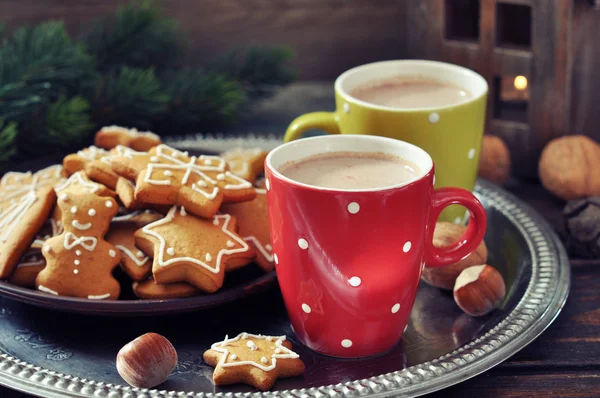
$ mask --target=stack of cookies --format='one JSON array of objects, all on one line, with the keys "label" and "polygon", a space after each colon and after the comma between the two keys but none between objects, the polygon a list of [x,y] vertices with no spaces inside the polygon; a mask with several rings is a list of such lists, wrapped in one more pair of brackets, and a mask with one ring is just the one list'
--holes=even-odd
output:
[{"label": "stack of cookies", "polygon": [[267,272],[274,268],[269,232],[265,191],[256,180],[261,173],[266,152],[256,149],[234,149],[219,156],[192,156],[163,144],[156,134],[113,126],[102,128],[96,135],[95,145],[65,157],[63,163],[34,173],[6,173],[0,182],[0,278],[21,286],[34,288],[50,294],[97,299],[118,299],[122,288],[112,272],[119,266],[131,281],[134,293],[140,298],[156,299],[192,296],[201,293],[213,293],[222,287],[226,272],[254,263]]}]

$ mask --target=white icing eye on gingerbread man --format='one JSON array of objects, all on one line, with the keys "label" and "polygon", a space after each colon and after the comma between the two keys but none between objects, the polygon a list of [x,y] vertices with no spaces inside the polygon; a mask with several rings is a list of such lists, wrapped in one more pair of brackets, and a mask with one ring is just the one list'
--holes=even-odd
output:
[{"label": "white icing eye on gingerbread man", "polygon": [[71,232],[77,235],[96,236],[104,235],[108,229],[111,221],[117,210],[117,205],[114,199],[107,197],[100,197],[96,195],[87,193],[80,193],[68,190],[61,192],[58,196],[58,205],[61,209],[64,227],[67,232]]}]

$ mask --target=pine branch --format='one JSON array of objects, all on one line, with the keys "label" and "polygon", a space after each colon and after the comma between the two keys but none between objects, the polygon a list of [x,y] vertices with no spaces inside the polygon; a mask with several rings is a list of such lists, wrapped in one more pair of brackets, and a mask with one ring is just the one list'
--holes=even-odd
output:
[{"label": "pine branch", "polygon": [[10,160],[16,155],[17,151],[16,141],[17,135],[17,126],[15,122],[8,123],[0,119],[0,167]]},{"label": "pine branch", "polygon": [[166,114],[168,118],[162,123],[161,132],[177,132],[181,130],[197,129],[201,125],[226,122],[235,119],[241,108],[246,102],[246,96],[242,87],[239,83],[224,76],[198,69],[175,70],[163,77],[165,90],[171,99]]},{"label": "pine branch", "polygon": [[103,76],[100,81],[97,92],[92,101],[94,111],[93,120],[99,125],[115,124],[119,125],[134,126],[141,129],[150,129],[153,123],[164,116],[169,100],[168,96],[163,90],[160,83],[152,69],[141,69],[122,67],[120,69]]},{"label": "pine branch", "polygon": [[34,28],[22,28],[17,30],[10,39],[5,41],[0,48],[0,117],[15,119],[20,119],[33,112],[36,107],[53,101],[63,96],[70,96],[77,91],[79,83],[91,74],[91,60],[80,45],[71,41],[62,22],[46,22]]},{"label": "pine branch", "polygon": [[283,47],[257,46],[253,46],[245,50],[237,49],[230,52],[225,56],[216,62],[214,69],[233,79],[240,81],[244,85],[250,97],[260,97],[270,92],[274,87],[287,84],[294,80],[294,74],[288,67],[287,62],[292,58],[293,53],[289,48]]},{"label": "pine branch", "polygon": [[100,71],[107,72],[125,66],[144,68],[155,67],[158,71],[178,59],[182,52],[182,38],[174,20],[163,15],[154,7],[152,1],[135,1],[128,5],[118,9],[114,18],[107,17],[98,21],[84,39],[90,53],[95,57]]},{"label": "pine branch", "polygon": [[77,148],[83,146],[85,141],[91,137],[92,130],[94,126],[90,119],[90,104],[83,98],[78,96],[68,99],[61,98],[46,109],[45,123],[48,133],[48,140],[53,144],[64,149],[68,149]]}]

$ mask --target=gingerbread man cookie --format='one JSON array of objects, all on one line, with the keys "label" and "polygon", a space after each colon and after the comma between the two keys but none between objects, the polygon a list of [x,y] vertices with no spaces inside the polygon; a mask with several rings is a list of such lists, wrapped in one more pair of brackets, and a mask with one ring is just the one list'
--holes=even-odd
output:
[{"label": "gingerbread man cookie", "polygon": [[229,261],[254,258],[254,253],[251,247],[235,233],[236,229],[236,219],[228,215],[217,215],[211,220],[200,218],[188,213],[184,207],[173,206],[166,217],[148,225],[136,232],[136,245],[149,256],[153,257],[153,265],[152,270],[155,281],[159,284],[186,282],[205,292],[212,293],[219,289],[223,283],[225,269]]},{"label": "gingerbread man cookie", "polygon": [[254,247],[257,256],[255,260],[264,271],[269,272],[274,269],[274,259],[270,236],[266,190],[260,189],[256,189],[257,194],[256,198],[250,201],[232,204],[226,204],[221,207],[221,211],[235,217],[238,224],[238,234],[246,241]]},{"label": "gingerbread man cookie", "polygon": [[250,183],[236,176],[228,170],[225,160],[217,156],[208,156],[190,157],[186,152],[182,152],[164,145],[160,145],[150,150],[148,154],[138,153],[130,153],[126,155],[111,158],[111,164],[115,172],[131,180],[136,180],[135,198],[143,203],[185,206],[187,210],[194,214],[211,219],[217,212],[222,202],[236,202],[250,200],[255,197],[255,192]]},{"label": "gingerbread man cookie", "polygon": [[225,340],[215,343],[203,355],[204,361],[209,365],[215,367],[213,381],[215,385],[227,385],[239,383],[249,384],[262,391],[270,390],[278,378],[285,378],[298,376],[305,372],[305,366],[298,354],[291,350],[292,346],[285,336],[266,336],[242,333],[230,340],[226,335]]},{"label": "gingerbread man cookie", "polygon": [[162,143],[159,136],[151,132],[141,132],[134,128],[131,129],[118,126],[106,126],[97,132],[95,138],[95,145],[102,148],[111,149],[119,145],[132,148],[137,151],[147,151],[151,148],[156,146]]},{"label": "gingerbread man cookie", "polygon": [[0,279],[7,279],[12,273],[21,257],[29,248],[48,218],[56,199],[56,195],[53,186],[62,179],[61,172],[62,166],[52,166],[34,173],[29,172],[25,173],[11,172],[5,174],[0,181]]},{"label": "gingerbread man cookie", "polygon": [[64,192],[71,191],[95,194],[99,196],[105,196],[116,197],[116,193],[102,184],[90,181],[84,172],[78,171],[74,173],[66,180],[60,184],[56,185],[55,190],[58,195]]},{"label": "gingerbread man cookie", "polygon": [[195,296],[201,293],[200,290],[186,283],[156,284],[153,278],[150,278],[142,282],[134,282],[132,286],[134,294],[139,298],[144,299],[163,299],[182,298]]},{"label": "gingerbread man cookie", "polygon": [[117,213],[117,202],[109,197],[101,197],[92,193],[71,189],[60,193],[57,203],[61,211],[64,231],[61,235],[48,239],[43,247],[42,252],[46,260],[46,266],[38,275],[36,279],[36,286],[38,290],[51,294],[86,298],[91,299],[117,299],[120,293],[120,285],[112,275],[113,270],[122,261],[120,251],[114,246],[106,241],[104,237],[109,228],[110,222]]},{"label": "gingerbread man cookie", "polygon": [[229,166],[232,173],[248,181],[253,183],[259,175],[263,173],[264,169],[264,162],[268,153],[259,148],[235,148],[221,154]]}]

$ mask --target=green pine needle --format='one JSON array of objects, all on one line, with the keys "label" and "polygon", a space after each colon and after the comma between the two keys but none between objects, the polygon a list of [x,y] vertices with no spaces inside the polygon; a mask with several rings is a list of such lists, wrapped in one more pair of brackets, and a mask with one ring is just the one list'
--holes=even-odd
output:
[{"label": "green pine needle", "polygon": [[118,9],[115,18],[104,18],[97,22],[84,40],[90,52],[95,58],[101,71],[106,72],[124,65],[132,67],[145,68],[153,67],[160,69],[176,60],[182,52],[182,38],[174,20],[163,15],[153,5],[152,1],[136,1]]},{"label": "green pine needle", "polygon": [[125,67],[121,67],[118,71],[110,73],[102,77],[98,92],[93,101],[94,113],[94,119],[98,125],[105,125],[112,124],[132,126],[142,129],[150,129],[155,121],[163,117],[166,111],[169,98],[162,88],[160,82],[152,69],[140,69]]},{"label": "green pine needle", "polygon": [[8,123],[0,119],[0,166],[12,159],[16,155],[17,151],[16,141],[17,133],[17,127],[16,123],[12,122]]},{"label": "green pine needle", "polygon": [[206,72],[202,70],[185,69],[167,74],[164,79],[166,90],[171,99],[167,113],[168,119],[162,124],[168,124],[160,131],[171,131],[175,128],[182,130],[188,130],[201,125],[233,120],[246,102],[246,96],[243,88],[239,83],[221,75]]},{"label": "green pine needle", "polygon": [[90,105],[84,98],[76,96],[69,99],[62,98],[49,106],[46,111],[45,123],[48,133],[46,137],[49,144],[67,149],[69,148],[85,146],[84,142],[89,139],[90,132],[94,126],[91,122],[89,113],[90,109]]},{"label": "green pine needle", "polygon": [[53,101],[60,97],[73,95],[77,90],[80,82],[90,75],[91,67],[90,59],[81,46],[70,40],[62,22],[46,22],[34,28],[19,28],[10,39],[6,40],[0,48],[0,117],[15,119],[19,119],[33,112],[39,105]]},{"label": "green pine needle", "polygon": [[215,69],[229,77],[243,83],[247,90],[250,96],[254,97],[263,95],[271,91],[273,87],[287,84],[294,80],[294,74],[288,67],[287,62],[293,57],[293,53],[288,47],[257,46],[253,46],[243,50],[237,49],[230,52],[224,57],[215,63]]}]

